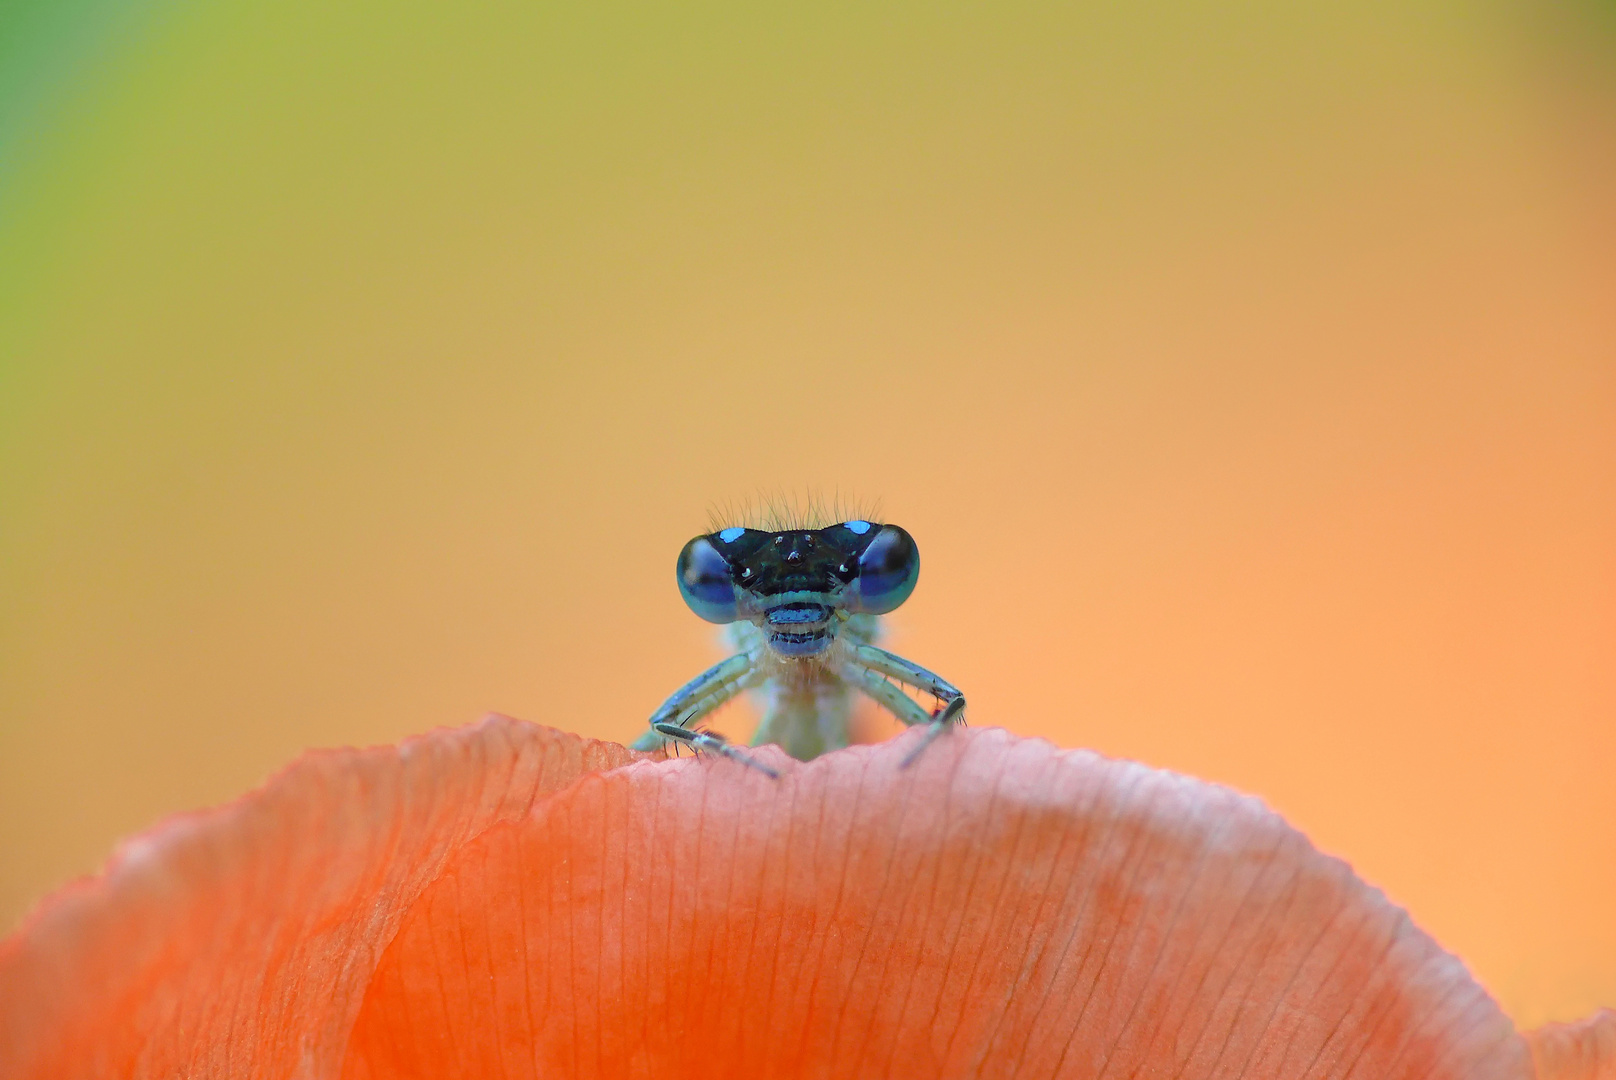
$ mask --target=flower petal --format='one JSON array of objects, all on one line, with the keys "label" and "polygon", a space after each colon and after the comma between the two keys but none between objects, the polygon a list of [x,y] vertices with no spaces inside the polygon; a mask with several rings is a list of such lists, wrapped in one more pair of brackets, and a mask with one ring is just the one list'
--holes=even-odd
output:
[{"label": "flower petal", "polygon": [[72,885],[46,902],[0,949],[0,1071],[8,1077],[317,1077],[334,1075],[375,963],[407,908],[460,845],[493,823],[523,816],[537,799],[594,770],[615,767],[634,758],[626,749],[495,716],[468,728],[433,733],[392,748],[311,752],[254,794],[215,810],[176,818],[122,847],[103,876]]},{"label": "flower petal", "polygon": [[1575,1023],[1546,1025],[1527,1034],[1527,1040],[1530,1046],[1538,1080],[1616,1080],[1616,1011],[1606,1009]]},{"label": "flower petal", "polygon": [[397,1076],[823,1076],[1226,1077],[1523,1080],[1532,1074],[1524,1042],[1467,973],[1387,901],[1253,800],[1183,777],[978,728],[941,739],[908,771],[898,768],[914,737],[835,753],[804,766],[771,757],[787,774],[779,783],[724,760],[649,762],[587,779],[467,845],[416,903],[381,961],[356,1024],[343,1075],[352,1080]]}]

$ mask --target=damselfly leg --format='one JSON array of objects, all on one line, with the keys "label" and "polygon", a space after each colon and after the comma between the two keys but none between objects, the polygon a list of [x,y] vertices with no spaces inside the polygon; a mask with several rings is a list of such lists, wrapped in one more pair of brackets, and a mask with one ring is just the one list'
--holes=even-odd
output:
[{"label": "damselfly leg", "polygon": [[[927,669],[874,645],[865,644],[852,647],[840,670],[843,677],[893,713],[906,726],[927,726],[927,733],[903,760],[900,767],[909,767],[935,739],[963,715],[966,702],[962,692]],[[937,699],[937,708],[928,711],[903,690],[901,686],[910,686]]]}]

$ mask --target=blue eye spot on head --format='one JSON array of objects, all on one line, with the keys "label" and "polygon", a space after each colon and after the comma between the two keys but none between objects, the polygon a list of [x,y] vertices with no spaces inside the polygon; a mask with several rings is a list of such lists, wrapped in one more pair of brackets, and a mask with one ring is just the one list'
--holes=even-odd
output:
[{"label": "blue eye spot on head", "polygon": [[871,523],[863,520],[854,519],[844,523],[845,528],[857,535],[863,535],[869,532],[872,527]]},{"label": "blue eye spot on head", "polygon": [[718,532],[719,539],[727,544],[732,543],[747,531],[743,527],[733,526],[724,529]]},{"label": "blue eye spot on head", "polygon": [[723,624],[735,621],[738,616],[736,590],[733,582],[731,565],[706,537],[699,537],[687,543],[681,551],[676,565],[676,574],[682,597],[693,612],[706,621]]},{"label": "blue eye spot on head", "polygon": [[884,614],[897,608],[911,595],[918,579],[919,561],[918,550],[911,536],[902,528],[892,525],[881,527],[858,557],[857,574],[851,585],[848,606],[852,610],[870,614]]}]

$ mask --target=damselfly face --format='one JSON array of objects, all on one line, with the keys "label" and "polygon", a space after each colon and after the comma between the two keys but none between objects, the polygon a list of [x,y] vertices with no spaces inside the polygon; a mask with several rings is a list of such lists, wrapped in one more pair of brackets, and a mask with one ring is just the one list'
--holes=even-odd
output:
[{"label": "damselfly face", "polygon": [[758,626],[769,649],[781,657],[804,658],[823,652],[835,638],[840,623],[849,614],[880,615],[894,610],[911,595],[918,577],[919,553],[911,536],[899,526],[852,520],[821,529],[774,532],[733,526],[689,541],[678,556],[677,575],[682,596],[695,614],[715,624],[746,620]]},{"label": "damselfly face", "polygon": [[[708,669],[674,693],[650,718],[649,730],[633,747],[651,751],[672,742],[725,755],[772,775],[775,770],[701,726],[710,713],[743,692],[756,690],[764,699],[763,716],[752,743],[776,743],[801,761],[848,744],[854,695],[865,695],[909,726],[926,726],[929,732],[909,758],[963,716],[965,698],[959,690],[931,672],[878,646],[878,617],[899,607],[915,589],[920,560],[913,538],[901,528],[853,518],[824,528],[755,529],[736,525],[690,540],[677,560],[677,583],[687,605],[706,621],[730,625],[735,654]],[[935,707],[927,708],[908,691],[935,699]]]}]

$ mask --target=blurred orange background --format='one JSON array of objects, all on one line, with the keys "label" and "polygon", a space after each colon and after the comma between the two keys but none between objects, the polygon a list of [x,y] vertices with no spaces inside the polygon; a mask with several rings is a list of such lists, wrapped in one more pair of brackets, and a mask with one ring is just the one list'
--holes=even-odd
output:
[{"label": "blurred orange background", "polygon": [[1616,1002],[1616,20],[1600,9],[1500,3],[1045,5],[591,5],[33,0],[15,7],[0,58],[0,926],[161,815],[235,797],[307,746],[382,742],[493,711],[627,741],[664,696],[719,655],[711,630],[681,606],[672,561],[715,504],[763,492],[857,493],[915,533],[925,560],[918,593],[893,619],[895,647],[966,689],[973,721],[1186,771],[1257,794],[1408,909],[1527,1025]]}]

